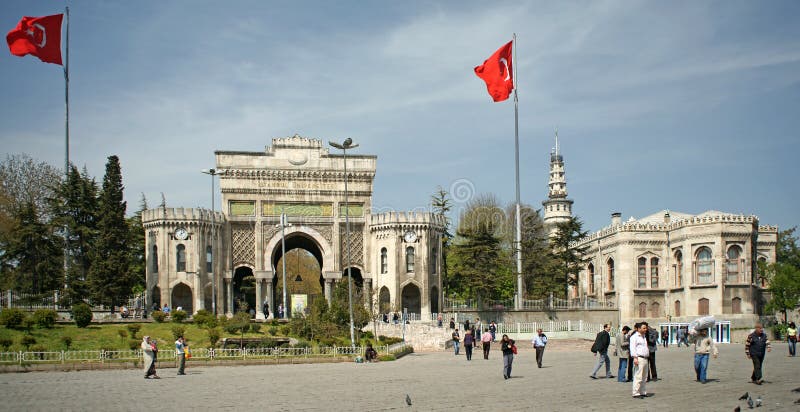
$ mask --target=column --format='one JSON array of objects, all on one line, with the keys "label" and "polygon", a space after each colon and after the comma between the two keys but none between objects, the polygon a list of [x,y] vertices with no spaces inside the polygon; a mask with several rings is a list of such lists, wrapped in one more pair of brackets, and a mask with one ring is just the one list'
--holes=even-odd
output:
[{"label": "column", "polygon": [[272,315],[274,312],[274,299],[273,284],[271,276],[269,279],[266,279],[266,289],[268,305],[269,305],[268,312],[264,314],[267,319],[275,317]]},{"label": "column", "polygon": [[372,292],[372,278],[365,278],[363,286],[364,290],[364,296],[366,297],[365,302],[365,307],[368,312],[372,313],[372,309],[374,304],[376,304],[375,299]]},{"label": "column", "polygon": [[332,289],[333,279],[325,279],[324,292],[325,297],[326,301],[330,304],[332,300]]},{"label": "column", "polygon": [[263,308],[262,287],[263,279],[257,277],[256,282],[256,288],[255,292],[256,298],[256,318],[261,320],[266,319],[266,317],[263,312]]},{"label": "column", "polygon": [[226,315],[231,316],[233,315],[233,308],[232,285],[232,279],[226,277],[225,284],[227,297],[226,306]]}]

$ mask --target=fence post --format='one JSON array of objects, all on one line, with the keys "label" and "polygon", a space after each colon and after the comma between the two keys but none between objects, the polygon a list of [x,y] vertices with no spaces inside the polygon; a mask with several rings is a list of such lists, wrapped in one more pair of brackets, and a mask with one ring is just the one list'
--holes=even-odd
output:
[{"label": "fence post", "polygon": [[583,326],[583,320],[579,320],[579,331],[582,332],[584,331]]},{"label": "fence post", "polygon": [[64,364],[65,362],[65,352],[63,349],[61,352],[61,363]]},{"label": "fence post", "polygon": [[555,332],[553,325],[553,321],[549,321],[549,331],[551,332]]}]

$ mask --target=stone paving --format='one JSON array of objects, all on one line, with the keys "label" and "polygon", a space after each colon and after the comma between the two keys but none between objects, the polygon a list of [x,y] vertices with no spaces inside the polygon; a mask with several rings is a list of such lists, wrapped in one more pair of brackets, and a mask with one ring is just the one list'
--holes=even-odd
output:
[{"label": "stone paving", "polygon": [[[154,411],[209,410],[331,411],[402,410],[414,411],[499,410],[574,411],[578,408],[589,410],[681,410],[732,411],[738,405],[747,410],[746,403],[736,399],[746,392],[763,398],[762,411],[799,411],[800,405],[792,404],[800,395],[790,391],[800,385],[800,358],[788,358],[786,344],[776,344],[765,360],[765,383],[760,386],[749,383],[752,363],[744,357],[743,345],[720,345],[720,358],[710,360],[709,378],[715,380],[705,385],[695,382],[691,348],[660,349],[656,354],[660,381],[648,383],[648,391],[654,396],[640,400],[631,398],[631,385],[611,379],[589,379],[595,359],[586,347],[571,351],[558,344],[544,355],[544,369],[536,368],[533,350],[522,344],[514,363],[512,380],[502,379],[500,351],[493,347],[488,361],[477,350],[471,362],[450,352],[415,353],[397,361],[372,364],[349,363],[187,368],[187,376],[177,376],[174,368],[160,369],[161,380],[144,380],[141,370],[11,373],[0,375],[0,411],[113,410]],[[412,406],[405,405],[407,393],[412,401]]]}]

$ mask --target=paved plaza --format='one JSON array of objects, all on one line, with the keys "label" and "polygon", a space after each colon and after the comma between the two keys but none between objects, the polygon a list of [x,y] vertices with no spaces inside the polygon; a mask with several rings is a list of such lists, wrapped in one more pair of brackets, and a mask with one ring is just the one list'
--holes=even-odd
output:
[{"label": "paved plaza", "polygon": [[[450,352],[420,353],[409,355],[397,361],[372,364],[343,363],[189,368],[186,376],[177,377],[175,368],[160,369],[161,380],[144,380],[141,370],[11,373],[0,375],[0,410],[18,411],[98,410],[167,411],[190,410],[360,411],[383,410],[501,410],[574,411],[578,408],[590,410],[684,410],[731,411],[738,405],[747,410],[745,402],[736,399],[746,392],[763,399],[762,411],[798,411],[800,406],[793,403],[800,395],[790,391],[800,385],[800,358],[788,358],[786,344],[776,344],[765,362],[765,383],[760,386],[749,383],[751,364],[745,357],[743,345],[720,345],[720,358],[710,361],[709,376],[714,381],[704,385],[694,382],[691,348],[671,348],[657,351],[657,362],[660,381],[647,384],[652,397],[641,400],[631,398],[631,385],[611,379],[591,380],[589,376],[595,359],[585,347],[571,351],[557,345],[544,356],[544,368],[537,369],[532,349],[522,347],[514,362],[513,378],[507,381],[502,379],[500,351],[494,347],[487,362],[477,350],[471,362]],[[412,406],[406,405],[406,393],[411,398]]]}]

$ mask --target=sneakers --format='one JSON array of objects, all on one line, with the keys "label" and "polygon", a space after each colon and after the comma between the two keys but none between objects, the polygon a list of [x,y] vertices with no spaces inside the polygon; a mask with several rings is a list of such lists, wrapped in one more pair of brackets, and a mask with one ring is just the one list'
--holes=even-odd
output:
[{"label": "sneakers", "polygon": [[594,375],[590,375],[590,378],[592,379],[596,379],[598,378]]}]

